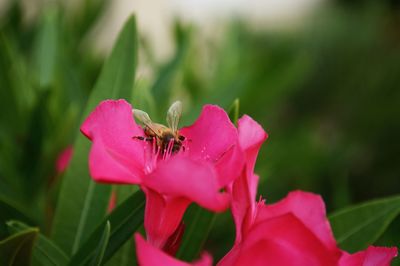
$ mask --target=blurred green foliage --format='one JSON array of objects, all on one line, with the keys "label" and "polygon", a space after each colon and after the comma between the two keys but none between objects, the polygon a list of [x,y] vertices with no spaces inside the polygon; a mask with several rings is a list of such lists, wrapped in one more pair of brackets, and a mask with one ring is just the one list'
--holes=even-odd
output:
[{"label": "blurred green foliage", "polygon": [[[167,106],[176,98],[182,99],[185,106],[183,124],[189,124],[196,118],[203,104],[214,103],[228,109],[236,98],[240,98],[240,114],[248,114],[258,121],[270,135],[260,153],[256,171],[261,177],[259,192],[270,202],[280,199],[290,190],[300,189],[321,193],[330,211],[373,198],[398,194],[400,186],[400,118],[400,14],[394,1],[362,4],[353,0],[353,4],[333,5],[318,10],[304,25],[291,30],[275,31],[255,30],[242,21],[233,21],[218,40],[206,39],[195,26],[176,22],[172,33],[175,37],[175,54],[166,62],[157,62],[143,35],[138,49],[143,53],[139,66],[151,67],[155,78],[143,78],[135,83],[131,101],[136,108],[147,110],[156,121],[163,122]],[[0,208],[0,240],[8,235],[4,222],[14,218],[41,227],[42,232],[47,236],[51,228],[61,175],[55,172],[55,164],[58,154],[74,140],[78,133],[79,120],[105,58],[92,54],[92,45],[84,39],[106,7],[107,1],[87,1],[72,15],[64,12],[61,4],[55,3],[42,9],[40,15],[29,23],[24,22],[20,1],[14,1],[0,19],[0,197],[6,203]],[[232,246],[234,235],[233,223],[228,212],[217,216],[206,246],[217,260]],[[396,219],[377,243],[399,246],[400,232],[400,220]]]}]

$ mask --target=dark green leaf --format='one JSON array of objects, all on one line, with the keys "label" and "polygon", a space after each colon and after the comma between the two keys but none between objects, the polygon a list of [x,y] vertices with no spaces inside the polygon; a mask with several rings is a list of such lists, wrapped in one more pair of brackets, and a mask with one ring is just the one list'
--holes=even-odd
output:
[{"label": "dark green leaf", "polygon": [[105,224],[109,221],[112,225],[109,242],[104,254],[103,261],[105,263],[115,254],[125,242],[132,238],[133,234],[143,222],[145,200],[144,195],[140,190],[126,200],[111,212],[89,237],[87,240],[73,257],[70,264],[71,266],[80,265],[86,265],[90,261],[94,254],[102,235]]},{"label": "dark green leaf", "polygon": [[[135,250],[133,240],[125,243],[112,257],[108,262],[107,265],[110,265],[129,266],[134,265],[135,261],[134,258]],[[114,191],[116,195],[117,206],[118,206],[124,202],[130,196],[139,189],[138,186],[115,186]]]},{"label": "dark green leaf", "polygon": [[186,261],[191,261],[197,258],[207,238],[212,226],[215,219],[216,214],[208,211],[196,205],[190,207],[185,215],[187,218],[185,221],[186,226],[185,231],[183,238],[182,243],[178,251],[177,256],[179,258]]},{"label": "dark green leaf", "polygon": [[102,263],[105,251],[109,241],[110,233],[110,223],[111,222],[107,221],[105,226],[104,231],[98,246],[96,251],[93,257],[92,261],[91,266],[99,266],[103,264],[104,263]]},{"label": "dark green leaf", "polygon": [[400,196],[397,196],[388,198],[371,201],[357,205],[349,207],[334,213],[329,217],[334,234],[340,246],[347,251],[354,252],[363,249],[372,244],[381,236],[389,225],[400,213]]},{"label": "dark green leaf", "polygon": [[[33,250],[33,254],[32,259],[33,261],[33,265],[48,266],[55,266],[53,265],[61,266],[68,265],[69,259],[65,253],[51,241],[41,234],[38,234],[38,238],[34,245]],[[13,233],[22,232],[30,228],[26,225],[18,221],[11,221],[7,222],[8,229]]]},{"label": "dark green leaf", "polygon": [[27,210],[21,206],[9,199],[0,195],[0,237],[5,234],[6,230],[5,222],[12,219],[16,219],[24,221],[33,224],[37,224],[37,223],[36,219],[30,217],[34,217],[34,213],[33,215],[29,210]]},{"label": "dark green leaf", "polygon": [[132,266],[136,265],[135,248],[134,241],[135,240],[131,239],[124,244],[123,244],[107,263],[104,265],[109,266],[116,266],[114,265],[123,266]]},{"label": "dark green leaf", "polygon": [[[74,149],[74,155],[70,166],[63,180],[55,216],[54,225],[53,238],[58,245],[68,254],[74,254],[92,231],[99,221],[104,217],[108,203],[110,194],[110,186],[94,184],[89,175],[87,163],[90,146],[90,142],[83,136],[79,134],[75,142]],[[137,51],[137,40],[135,19],[133,16],[129,18],[121,32],[110,56],[104,65],[99,78],[90,96],[82,118],[82,122],[98,103],[104,99],[113,98],[124,98],[129,99],[132,89],[136,67]]]},{"label": "dark green leaf", "polygon": [[230,107],[228,112],[230,120],[236,125],[239,117],[239,111],[240,103],[239,99],[235,99],[231,106]]},{"label": "dark green leaf", "polygon": [[0,265],[8,266],[31,265],[31,259],[34,242],[36,238],[39,231],[37,228],[30,228],[18,233],[11,236],[1,241],[0,242]]}]

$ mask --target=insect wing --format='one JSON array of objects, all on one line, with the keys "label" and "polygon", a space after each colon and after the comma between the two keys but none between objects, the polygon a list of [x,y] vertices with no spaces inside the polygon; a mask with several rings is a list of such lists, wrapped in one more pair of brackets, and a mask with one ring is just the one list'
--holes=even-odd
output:
[{"label": "insect wing", "polygon": [[175,101],[170,107],[167,113],[167,118],[166,118],[168,126],[169,126],[174,133],[176,133],[178,129],[178,126],[179,122],[182,112],[182,105],[180,101]]},{"label": "insect wing", "polygon": [[141,110],[137,109],[133,109],[133,113],[136,118],[142,123],[154,132],[155,135],[159,135],[158,131],[155,125],[152,121],[147,113]]},{"label": "insect wing", "polygon": [[153,123],[148,114],[145,112],[141,110],[137,109],[133,109],[133,113],[136,118],[142,123],[147,126]]}]

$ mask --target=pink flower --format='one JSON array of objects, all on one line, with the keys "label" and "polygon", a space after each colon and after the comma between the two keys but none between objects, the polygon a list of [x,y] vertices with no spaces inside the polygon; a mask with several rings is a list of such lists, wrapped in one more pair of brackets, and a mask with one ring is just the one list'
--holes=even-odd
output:
[{"label": "pink flower", "polygon": [[57,173],[61,173],[65,171],[65,170],[68,166],[71,160],[73,152],[73,148],[72,146],[68,146],[59,154],[56,163],[56,169]]},{"label": "pink flower", "polygon": [[397,248],[380,248],[370,247],[365,251],[350,255],[338,248],[326,216],[324,204],[320,196],[310,193],[299,191],[294,191],[278,203],[266,205],[262,202],[258,204],[255,213],[248,212],[254,218],[251,223],[242,228],[241,235],[241,240],[237,242],[231,250],[218,264],[219,266],[232,265],[264,265],[267,261],[269,265],[334,265],[345,266],[368,265],[383,266],[388,264],[397,254]]},{"label": "pink flower", "polygon": [[242,231],[249,226],[254,218],[256,203],[255,199],[257,191],[258,181],[259,177],[254,174],[254,168],[259,150],[264,141],[268,138],[267,134],[259,124],[249,117],[245,115],[238,121],[239,143],[245,154],[245,167],[241,174],[230,187],[229,191],[232,195],[231,203],[231,207],[236,227],[236,243],[241,241]]},{"label": "pink flower", "polygon": [[258,176],[254,174],[254,166],[259,149],[267,136],[261,127],[254,121],[245,117],[238,122],[240,144],[245,154],[245,169],[240,177],[235,180],[230,188],[232,199],[231,207],[236,229],[236,238],[234,247],[218,264],[219,266],[232,265],[265,265],[266,261],[270,265],[338,265],[342,266],[371,265],[383,266],[388,264],[397,253],[397,248],[379,248],[371,247],[364,251],[351,255],[338,248],[326,216],[324,203],[320,196],[310,193],[298,191],[292,192],[283,200],[275,204],[265,205],[263,200],[256,204],[256,195],[258,180]]},{"label": "pink flower", "polygon": [[93,142],[89,157],[89,169],[93,179],[99,182],[112,183],[139,184],[146,194],[145,227],[149,241],[152,245],[165,248],[164,245],[176,230],[187,207],[192,201],[205,208],[214,211],[223,211],[229,206],[230,194],[220,191],[239,176],[244,163],[242,150],[239,145],[238,132],[229,119],[225,111],[218,106],[210,105],[204,106],[199,118],[192,126],[183,128],[178,132],[186,138],[184,146],[178,153],[174,154],[170,151],[162,152],[155,143],[143,141],[132,137],[145,136],[142,128],[138,126],[133,118],[132,106],[123,100],[106,100],[99,104],[84,122],[81,128],[82,133]]},{"label": "pink flower", "polygon": [[[228,190],[232,196],[232,212],[237,229],[235,244],[231,251],[217,264],[221,266],[230,265],[327,265],[349,266],[364,265],[372,265],[381,266],[388,265],[397,254],[397,248],[388,248],[370,247],[366,250],[351,255],[338,248],[326,216],[324,204],[320,196],[310,193],[298,191],[292,192],[284,199],[275,204],[265,205],[263,201],[256,203],[255,199],[257,188],[258,176],[253,173],[256,159],[260,146],[268,136],[261,127],[249,117],[245,116],[238,121],[239,147],[244,152],[245,166],[240,172],[241,176],[228,185]],[[177,198],[165,196],[163,191],[154,192],[151,188],[147,190],[149,204],[156,207],[152,209],[146,209],[146,216],[151,217],[154,222],[157,217],[178,217],[175,222],[159,220],[159,225],[154,227],[160,230],[157,234],[162,234],[162,228],[177,228],[173,224],[179,223],[182,213],[176,213],[185,208],[174,208],[178,203],[172,203]],[[169,255],[175,252],[163,252],[163,247],[149,237],[149,242],[144,241],[140,236],[136,234],[137,252],[138,261],[142,265],[200,265],[182,262]],[[163,174],[155,173],[158,177],[172,183],[176,179],[172,179],[180,170],[180,164],[177,159],[175,166],[172,160],[171,172],[160,170]],[[201,265],[211,265],[211,258],[203,256],[200,261]],[[176,230],[172,235],[175,240],[181,236],[182,230]],[[177,184],[170,184],[172,192]],[[184,205],[189,203],[185,201],[178,202]],[[200,167],[199,171],[206,168]]]}]

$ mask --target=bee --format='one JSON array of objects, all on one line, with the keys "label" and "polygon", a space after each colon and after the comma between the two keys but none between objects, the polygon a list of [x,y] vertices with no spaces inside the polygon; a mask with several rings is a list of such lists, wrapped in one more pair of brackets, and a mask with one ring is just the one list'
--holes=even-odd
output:
[{"label": "bee", "polygon": [[182,112],[182,105],[180,101],[177,101],[172,104],[168,110],[166,119],[168,127],[162,124],[156,123],[152,121],[147,113],[141,110],[137,109],[133,109],[133,113],[136,118],[144,125],[143,127],[146,137],[138,136],[134,136],[133,138],[141,140],[150,141],[154,141],[155,139],[156,144],[160,149],[163,154],[167,150],[169,145],[173,140],[172,147],[172,153],[177,153],[183,146],[183,142],[186,138],[182,135],[179,134],[178,127],[179,122]]}]

